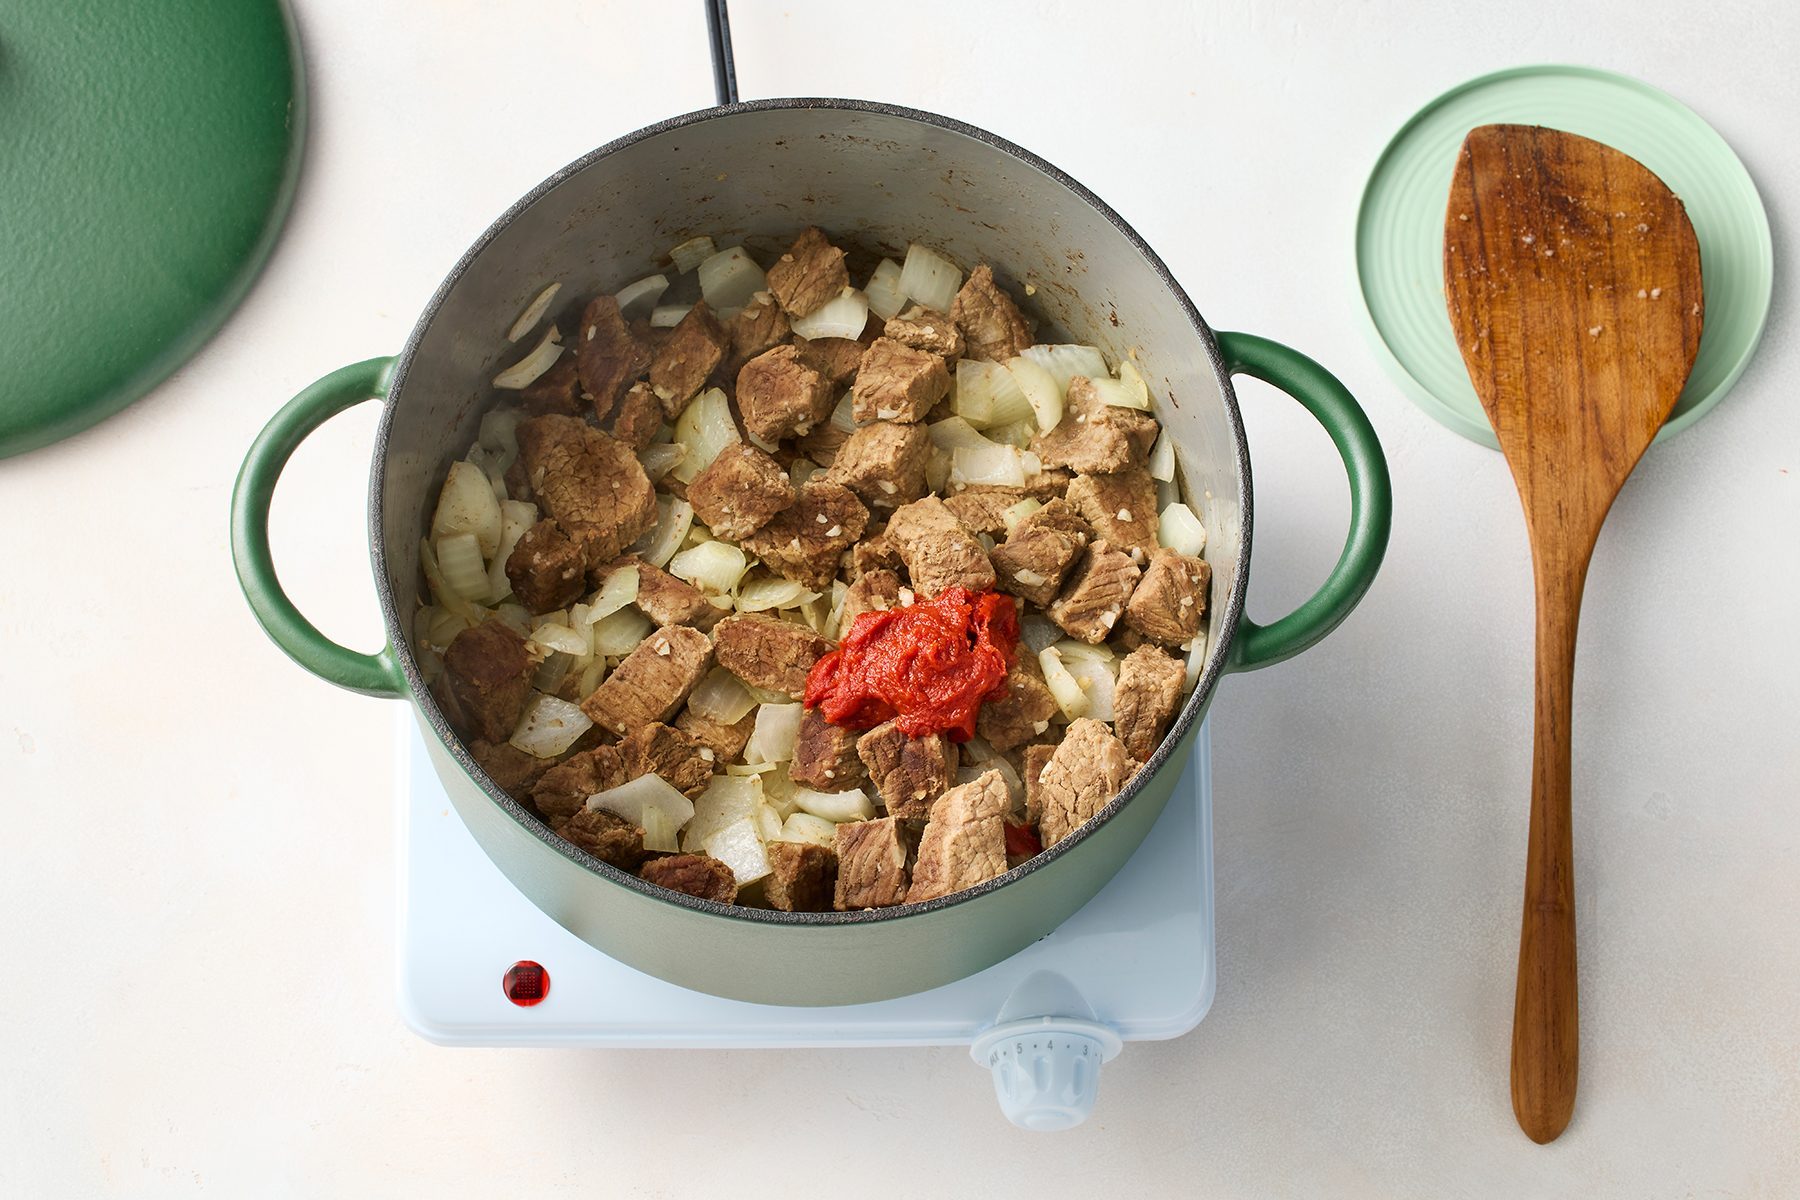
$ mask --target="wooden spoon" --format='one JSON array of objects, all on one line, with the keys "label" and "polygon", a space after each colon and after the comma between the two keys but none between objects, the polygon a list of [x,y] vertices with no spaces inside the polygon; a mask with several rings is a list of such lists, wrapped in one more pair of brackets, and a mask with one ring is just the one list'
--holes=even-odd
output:
[{"label": "wooden spoon", "polygon": [[1570,1118],[1576,1089],[1578,1054],[1576,935],[1570,804],[1571,706],[1577,622],[1586,571],[1603,521],[1621,486],[1675,405],[1694,361],[1701,335],[1703,306],[1699,246],[1682,204],[1653,173],[1625,154],[1582,137],[1539,127],[1491,124],[1470,131],[1461,149],[1448,201],[1444,253],[1447,305],[1461,353],[1515,481],[1524,509],[1536,584],[1536,695],[1532,795],[1512,1047],[1511,1086],[1514,1111],[1523,1130],[1539,1144],[1557,1138]]}]

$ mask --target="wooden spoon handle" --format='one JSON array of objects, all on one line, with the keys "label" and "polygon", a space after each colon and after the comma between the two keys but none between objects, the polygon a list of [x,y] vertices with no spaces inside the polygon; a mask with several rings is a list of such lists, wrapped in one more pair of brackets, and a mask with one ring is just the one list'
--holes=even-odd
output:
[{"label": "wooden spoon handle", "polygon": [[1519,1126],[1537,1143],[1548,1143],[1561,1133],[1571,1117],[1576,1089],[1578,1065],[1577,969],[1571,815],[1571,707],[1576,630],[1585,562],[1578,569],[1546,570],[1540,562],[1537,607],[1536,684],[1533,780],[1512,1044],[1511,1091]]}]

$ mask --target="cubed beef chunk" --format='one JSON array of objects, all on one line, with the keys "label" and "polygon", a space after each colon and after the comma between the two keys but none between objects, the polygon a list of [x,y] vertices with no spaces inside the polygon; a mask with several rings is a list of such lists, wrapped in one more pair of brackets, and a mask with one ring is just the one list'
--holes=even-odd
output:
[{"label": "cubed beef chunk", "polygon": [[663,723],[652,723],[634,730],[617,745],[624,756],[630,777],[635,778],[647,774],[655,774],[692,799],[704,790],[718,764],[714,753],[689,734]]},{"label": "cubed beef chunk", "polygon": [[649,860],[643,866],[639,874],[644,880],[670,890],[723,904],[735,903],[737,895],[737,884],[732,869],[723,862],[703,854],[681,854]]},{"label": "cubed beef chunk", "polygon": [[838,453],[849,438],[849,433],[829,420],[821,423],[793,444],[807,458],[823,467],[828,468],[834,464]]},{"label": "cubed beef chunk", "polygon": [[665,422],[665,413],[661,402],[647,383],[640,382],[631,387],[619,403],[612,427],[612,436],[636,452],[640,452],[650,445]]},{"label": "cubed beef chunk", "polygon": [[735,724],[725,725],[685,708],[675,720],[676,727],[687,734],[704,747],[713,751],[717,763],[733,762],[741,756],[754,729],[756,715],[754,708]]},{"label": "cubed beef chunk", "polygon": [[1022,645],[1006,678],[1006,691],[1001,697],[989,699],[979,707],[976,732],[998,751],[1004,752],[1026,743],[1046,732],[1059,709],[1045,681],[1036,656]]},{"label": "cubed beef chunk", "polygon": [[867,778],[864,765],[857,751],[858,732],[831,724],[817,708],[808,708],[803,713],[795,748],[788,772],[789,778],[797,784],[823,792],[843,791],[860,786]]},{"label": "cubed beef chunk", "polygon": [[742,541],[744,548],[757,555],[770,570],[819,592],[829,588],[843,553],[856,543],[868,523],[868,511],[851,490],[829,481],[813,479],[800,486],[798,502]]},{"label": "cubed beef chunk", "polygon": [[1167,548],[1156,548],[1124,611],[1126,625],[1153,640],[1172,645],[1186,644],[1200,631],[1205,616],[1211,572],[1210,564],[1201,559],[1187,556]]},{"label": "cubed beef chunk", "polygon": [[1026,796],[1026,819],[1028,824],[1034,827],[1040,824],[1043,808],[1042,772],[1052,757],[1055,748],[1054,744],[1033,744],[1025,748],[1023,759],[1022,775]]},{"label": "cubed beef chunk", "polygon": [[845,338],[818,338],[814,339],[797,339],[794,344],[800,360],[824,376],[834,389],[840,389],[853,380],[858,372],[866,347],[857,340]]},{"label": "cubed beef chunk", "polygon": [[532,799],[535,806],[548,824],[555,828],[579,811],[591,795],[620,786],[632,777],[624,753],[615,744],[600,744],[574,754],[546,770],[533,788]]},{"label": "cubed beef chunk", "polygon": [[767,271],[768,287],[790,317],[802,317],[810,314],[841,294],[849,285],[844,251],[830,244],[823,232],[816,227],[808,227]]},{"label": "cubed beef chunk", "polygon": [[852,551],[852,561],[853,577],[858,578],[870,573],[884,570],[896,572],[904,569],[904,563],[894,542],[887,537],[885,527],[878,531],[870,533],[857,542]]},{"label": "cubed beef chunk", "polygon": [[583,807],[572,814],[554,830],[557,835],[584,851],[610,865],[627,872],[635,872],[647,858],[643,843],[644,834],[642,828],[611,812],[598,808],[590,809]]},{"label": "cubed beef chunk", "polygon": [[699,300],[675,327],[670,337],[657,351],[649,370],[649,381],[667,416],[672,419],[695,396],[723,359],[729,338],[704,300]]},{"label": "cubed beef chunk", "polygon": [[553,764],[553,760],[541,758],[518,749],[507,742],[490,742],[477,738],[468,744],[469,752],[499,788],[520,802],[529,804],[533,788],[539,779]]},{"label": "cubed beef chunk", "polygon": [[1032,326],[1012,300],[995,282],[991,268],[985,263],[975,268],[956,296],[952,306],[951,316],[966,338],[965,353],[968,357],[1005,363],[1033,344]]},{"label": "cubed beef chunk", "polygon": [[1096,540],[1090,545],[1062,590],[1046,611],[1051,620],[1073,637],[1094,644],[1104,641],[1116,625],[1138,581],[1139,569],[1130,556],[1103,540]]},{"label": "cubed beef chunk", "polygon": [[836,848],[838,871],[835,887],[834,908],[841,912],[896,905],[903,902],[907,889],[907,848],[896,820],[892,816],[876,820],[839,824],[836,830]]},{"label": "cubed beef chunk", "polygon": [[766,848],[772,872],[764,879],[764,896],[770,907],[781,911],[800,912],[830,911],[833,904],[837,872],[837,857],[834,849],[809,843],[771,842]]},{"label": "cubed beef chunk", "polygon": [[850,488],[870,507],[894,508],[917,500],[927,493],[926,466],[932,446],[925,425],[879,421],[862,426],[851,433],[838,451],[825,478]]},{"label": "cubed beef chunk", "polygon": [[1004,818],[1010,804],[1009,791],[999,771],[991,769],[974,780],[945,791],[931,806],[929,821],[922,834],[906,902],[914,903],[949,895],[1003,874],[1007,869]]},{"label": "cubed beef chunk", "polygon": [[789,339],[790,327],[786,316],[770,292],[759,292],[745,306],[722,323],[729,338],[729,352],[719,372],[727,380],[734,380],[745,363]]},{"label": "cubed beef chunk", "polygon": [[1107,474],[1147,465],[1149,452],[1159,430],[1158,422],[1146,412],[1110,405],[1101,399],[1090,380],[1079,375],[1070,381],[1064,417],[1053,429],[1033,436],[1031,446],[1046,467],[1060,467],[1084,474]]},{"label": "cubed beef chunk", "polygon": [[914,349],[929,352],[950,360],[962,355],[965,347],[964,337],[953,319],[946,314],[918,305],[913,305],[901,313],[886,321],[883,331],[884,335]]},{"label": "cubed beef chunk", "polygon": [[896,510],[885,533],[893,541],[905,563],[914,588],[927,597],[936,597],[950,587],[963,587],[977,592],[995,586],[996,574],[981,543],[937,496],[928,496]]},{"label": "cubed beef chunk", "polygon": [[899,605],[900,580],[892,570],[877,569],[863,573],[847,588],[838,629],[840,640],[848,634],[857,616],[870,611],[884,611]]},{"label": "cubed beef chunk", "polygon": [[1186,671],[1182,661],[1153,646],[1145,645],[1132,650],[1120,663],[1114,695],[1114,725],[1116,733],[1127,753],[1140,762],[1148,760],[1159,744],[1181,702]]},{"label": "cubed beef chunk", "polygon": [[737,377],[735,395],[745,428],[751,435],[769,444],[806,433],[829,416],[835,403],[831,384],[822,373],[803,362],[794,346],[782,344],[746,362]]},{"label": "cubed beef chunk", "polygon": [[1074,476],[1072,471],[1059,467],[1046,467],[1033,474],[1027,476],[1024,489],[1027,496],[1046,504],[1052,499],[1064,497]]},{"label": "cubed beef chunk", "polygon": [[580,705],[592,721],[622,738],[643,725],[667,720],[681,705],[712,663],[713,648],[706,634],[686,626],[675,625],[655,629]]},{"label": "cubed beef chunk", "polygon": [[628,446],[572,417],[549,415],[521,421],[517,434],[521,457],[541,506],[571,540],[581,546],[588,564],[610,561],[655,525],[658,516],[654,490],[635,453]]},{"label": "cubed beef chunk", "polygon": [[912,739],[891,720],[868,731],[858,739],[857,751],[891,818],[918,819],[927,817],[931,803],[954,783],[959,760],[958,748],[940,733]]},{"label": "cubed beef chunk", "polygon": [[586,406],[581,397],[582,390],[575,353],[562,353],[549,369],[519,392],[520,405],[528,415],[542,415],[552,413],[579,415]]},{"label": "cubed beef chunk", "polygon": [[1026,499],[1025,489],[998,485],[974,485],[945,496],[944,502],[963,524],[976,534],[985,533],[992,537],[1002,537],[1008,532],[1005,517],[1006,511]]},{"label": "cubed beef chunk", "polygon": [[460,631],[451,641],[444,654],[444,668],[451,719],[464,734],[490,742],[506,742],[510,737],[529,697],[538,661],[522,636],[498,618],[490,618],[476,626]]},{"label": "cubed beef chunk", "polygon": [[687,498],[698,516],[717,537],[739,542],[796,502],[797,495],[788,475],[769,454],[745,442],[728,445],[689,484]]},{"label": "cubed beef chunk", "polygon": [[600,295],[587,305],[573,341],[580,386],[592,404],[596,420],[606,420],[627,388],[642,377],[651,364],[651,348],[622,318],[617,302],[612,295]]},{"label": "cubed beef chunk", "polygon": [[861,360],[853,392],[853,413],[859,425],[882,419],[910,423],[920,421],[950,390],[951,378],[942,358],[925,351],[916,350],[892,338],[881,337],[868,347]]},{"label": "cubed beef chunk", "polygon": [[639,581],[634,605],[657,626],[688,625],[703,630],[711,630],[725,611],[714,605],[694,586],[635,556],[626,556],[613,561],[595,575],[595,586],[603,586],[614,572],[625,568],[636,569]]},{"label": "cubed beef chunk", "polygon": [[760,613],[739,613],[723,619],[713,630],[717,661],[750,686],[786,693],[796,700],[804,694],[807,675],[814,663],[832,649],[832,643],[805,626]]},{"label": "cubed beef chunk", "polygon": [[522,536],[509,556],[504,569],[516,598],[533,614],[542,614],[567,607],[581,596],[587,574],[586,557],[583,548],[567,537],[552,518],[544,518],[536,523]]},{"label": "cubed beef chunk", "polygon": [[1138,766],[1103,723],[1089,718],[1080,718],[1070,724],[1066,736],[1056,747],[1039,777],[1042,807],[1039,826],[1044,847],[1049,848],[1080,827],[1117,794]]},{"label": "cubed beef chunk", "polygon": [[504,473],[504,480],[509,498],[535,504],[536,498],[530,483],[526,466],[522,457],[515,457]]},{"label": "cubed beef chunk", "polygon": [[1156,506],[1156,482],[1144,468],[1130,468],[1111,475],[1078,475],[1068,487],[1067,500],[1091,526],[1096,536],[1129,553],[1140,562],[1157,547],[1158,516]]}]

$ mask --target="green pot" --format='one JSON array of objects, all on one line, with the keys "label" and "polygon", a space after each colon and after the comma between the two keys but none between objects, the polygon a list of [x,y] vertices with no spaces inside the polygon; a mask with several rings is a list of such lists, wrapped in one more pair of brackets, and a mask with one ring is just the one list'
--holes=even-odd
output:
[{"label": "green pot", "polygon": [[[1370,586],[1387,543],[1392,499],[1384,460],[1369,421],[1337,380],[1305,356],[1255,336],[1212,332],[1158,257],[1114,211],[1061,171],[995,135],[928,113],[848,100],[777,100],[728,105],[659,123],[592,152],[532,190],[475,242],[430,301],[398,358],[353,364],[318,380],[277,414],[250,449],[233,498],[233,551],[247,600],[270,637],[304,668],[354,692],[409,700],[448,796],[482,848],[527,897],[572,932],[616,960],[684,987],[750,1002],[830,1006],[881,1000],[934,987],[986,968],[1045,935],[1094,896],[1136,849],[1169,799],[1221,675],[1268,665],[1306,649],[1340,623]],[[492,782],[466,751],[425,686],[408,643],[419,590],[416,549],[448,463],[473,441],[502,357],[519,353],[504,332],[546,281],[560,279],[567,302],[659,270],[667,247],[700,232],[768,257],[810,222],[861,248],[899,257],[912,239],[928,242],[965,264],[995,263],[1003,279],[1041,322],[1040,339],[1094,343],[1115,360],[1132,354],[1149,380],[1207,531],[1212,580],[1210,643],[1201,680],[1150,765],[1085,828],[1001,878],[936,901],[865,912],[809,914],[736,908],[659,890],[566,844]],[[386,400],[374,454],[370,498],[371,555],[389,643],[376,655],[358,654],[326,640],[280,591],[267,540],[267,510],[277,477],[298,442],[331,415],[370,398]],[[1262,627],[1243,616],[1251,550],[1252,498],[1249,452],[1230,377],[1262,378],[1291,394],[1326,426],[1349,472],[1353,514],[1346,548],[1324,586],[1292,615]]]}]

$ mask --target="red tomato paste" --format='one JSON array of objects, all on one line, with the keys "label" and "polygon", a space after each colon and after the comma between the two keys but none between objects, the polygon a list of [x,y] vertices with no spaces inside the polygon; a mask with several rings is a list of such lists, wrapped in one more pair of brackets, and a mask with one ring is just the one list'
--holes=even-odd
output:
[{"label": "red tomato paste", "polygon": [[806,706],[820,708],[827,721],[844,728],[866,729],[892,719],[903,733],[916,738],[943,731],[953,742],[964,742],[974,735],[978,708],[984,700],[1001,696],[1019,637],[1017,612],[1011,596],[952,587],[932,600],[858,615],[837,649],[819,660],[809,672],[804,698]]}]

